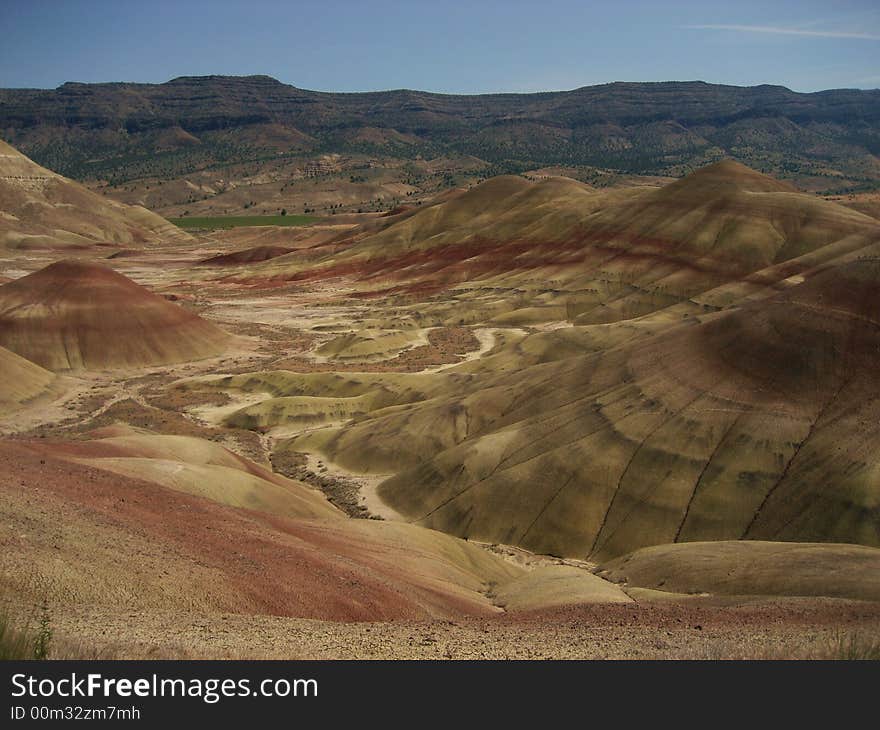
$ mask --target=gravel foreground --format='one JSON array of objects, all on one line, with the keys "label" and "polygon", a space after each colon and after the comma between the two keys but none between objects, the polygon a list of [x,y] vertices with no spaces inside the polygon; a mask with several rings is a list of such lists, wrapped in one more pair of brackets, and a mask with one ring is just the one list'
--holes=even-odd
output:
[{"label": "gravel foreground", "polygon": [[286,659],[472,659],[850,659],[853,638],[860,644],[880,645],[880,605],[827,599],[724,599],[692,598],[680,603],[665,603],[566,607],[552,611],[501,615],[496,618],[434,621],[398,621],[375,623],[341,623],[268,616],[223,615],[187,616],[158,613],[109,614],[97,611],[77,613],[55,619],[56,655],[69,658]]}]

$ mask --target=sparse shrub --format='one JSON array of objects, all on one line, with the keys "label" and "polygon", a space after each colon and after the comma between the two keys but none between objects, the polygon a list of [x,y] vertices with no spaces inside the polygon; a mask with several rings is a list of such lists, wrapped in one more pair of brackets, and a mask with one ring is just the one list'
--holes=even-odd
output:
[{"label": "sparse shrub", "polygon": [[41,607],[41,613],[34,643],[34,658],[38,660],[48,659],[49,647],[52,637],[52,633],[48,608],[48,605],[44,602]]},{"label": "sparse shrub", "polygon": [[845,660],[880,660],[880,636],[856,632],[841,632],[834,635],[830,640],[828,649],[822,659]]},{"label": "sparse shrub", "polygon": [[48,607],[44,604],[41,610],[40,618],[36,629],[31,628],[31,620],[17,622],[6,609],[0,610],[0,660],[44,660],[48,658],[52,635]]}]

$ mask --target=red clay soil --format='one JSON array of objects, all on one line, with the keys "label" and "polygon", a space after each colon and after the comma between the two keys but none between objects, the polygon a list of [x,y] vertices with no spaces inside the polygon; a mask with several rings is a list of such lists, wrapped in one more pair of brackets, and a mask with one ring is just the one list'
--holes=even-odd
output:
[{"label": "red clay soil", "polygon": [[611,264],[634,263],[646,266],[670,264],[680,270],[700,275],[704,280],[702,290],[751,273],[740,262],[720,258],[707,265],[705,258],[697,262],[692,253],[682,250],[681,242],[643,236],[617,231],[592,231],[565,240],[547,241],[522,240],[514,241],[499,241],[475,239],[460,244],[439,246],[417,251],[407,251],[394,256],[352,260],[328,265],[318,265],[292,274],[267,278],[255,276],[232,278],[230,282],[267,286],[345,278],[369,282],[381,281],[410,283],[385,291],[393,293],[430,295],[462,282],[520,271],[573,266],[582,273]]},{"label": "red clay soil", "polygon": [[[392,539],[367,533],[362,526],[348,529],[351,522],[345,519],[311,522],[276,518],[247,510],[227,507],[152,484],[52,457],[57,443],[22,441],[0,441],[0,504],[4,505],[0,533],[3,556],[0,565],[7,574],[23,565],[44,565],[49,554],[56,564],[82,563],[81,545],[65,535],[89,535],[91,542],[106,534],[123,534],[125,545],[100,545],[100,558],[89,569],[119,595],[125,590],[111,585],[129,579],[132,559],[142,571],[134,602],[162,593],[166,608],[199,605],[217,611],[312,618],[336,621],[371,621],[489,614],[490,608],[476,595],[450,586],[440,575],[401,567],[400,551],[405,548]],[[197,572],[213,576],[213,595],[201,601],[188,593],[198,590],[197,580],[182,579],[180,586],[169,586],[169,580]],[[131,555],[129,545],[150,545],[149,554]]]}]

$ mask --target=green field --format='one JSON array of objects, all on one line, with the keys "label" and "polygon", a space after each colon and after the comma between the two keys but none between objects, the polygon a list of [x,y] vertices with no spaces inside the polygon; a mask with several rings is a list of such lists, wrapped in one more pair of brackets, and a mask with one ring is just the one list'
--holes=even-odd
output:
[{"label": "green field", "polygon": [[168,218],[169,222],[185,230],[202,229],[213,230],[252,226],[299,226],[306,225],[315,221],[317,217],[306,215],[277,215],[275,216],[229,216]]}]

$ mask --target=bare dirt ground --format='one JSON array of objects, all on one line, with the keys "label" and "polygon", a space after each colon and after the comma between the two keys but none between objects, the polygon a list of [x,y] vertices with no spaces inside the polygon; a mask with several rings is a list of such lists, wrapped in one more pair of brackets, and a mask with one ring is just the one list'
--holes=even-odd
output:
[{"label": "bare dirt ground", "polygon": [[880,610],[875,604],[826,600],[729,599],[726,605],[711,599],[692,599],[684,604],[637,604],[569,607],[541,613],[503,615],[489,619],[344,623],[262,616],[145,613],[113,614],[93,610],[59,618],[56,625],[60,633],[101,656],[192,658],[340,659],[798,659],[840,658],[847,636],[860,636],[877,642]]}]

